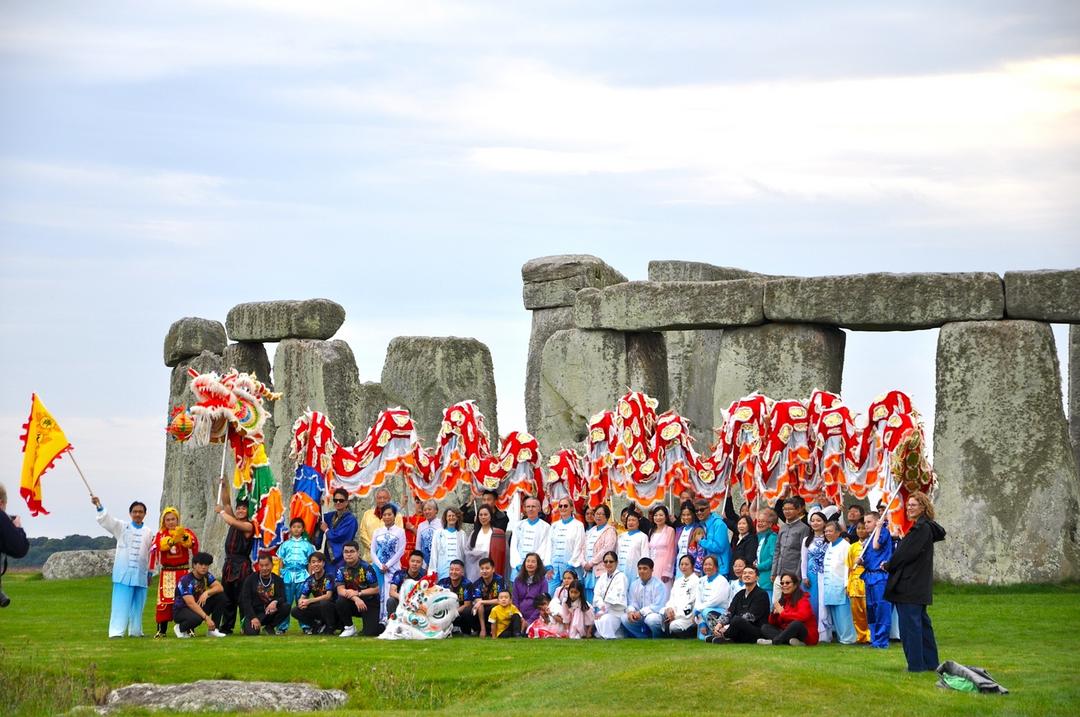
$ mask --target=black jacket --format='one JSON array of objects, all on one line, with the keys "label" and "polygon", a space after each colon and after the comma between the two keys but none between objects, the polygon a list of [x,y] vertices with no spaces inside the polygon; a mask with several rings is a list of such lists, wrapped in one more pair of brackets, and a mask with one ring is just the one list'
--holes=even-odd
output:
[{"label": "black jacket", "polygon": [[0,511],[0,554],[5,554],[16,559],[24,557],[29,552],[29,544],[25,532],[22,528],[16,528],[11,519],[4,511]]},{"label": "black jacket", "polygon": [[[507,515],[502,511],[496,508],[493,512],[492,523],[492,527],[506,531],[508,526],[509,520]],[[464,523],[475,524],[475,518],[476,510],[469,505],[461,506],[461,521]]]},{"label": "black jacket", "polygon": [[[731,547],[731,566],[733,567],[736,558],[743,558],[745,565],[756,565],[757,560],[758,542],[757,533],[752,531],[740,543],[738,533],[732,535],[730,543]],[[733,571],[729,568],[728,578],[742,577],[734,575]]]},{"label": "black jacket", "polygon": [[748,596],[745,588],[739,591],[733,599],[728,609],[729,618],[742,617],[755,626],[759,627],[767,621],[771,608],[769,597],[761,587],[756,585],[754,590]]},{"label": "black jacket", "polygon": [[277,600],[277,611],[288,611],[290,607],[285,601],[285,586],[281,577],[275,574],[271,575],[270,599],[265,602],[259,594],[261,576],[256,572],[245,578],[241,588],[240,600],[242,612],[245,619],[264,616],[266,608],[269,602]]},{"label": "black jacket", "polygon": [[890,602],[897,603],[931,605],[932,599],[933,565],[934,543],[944,540],[946,532],[941,526],[924,515],[919,518],[897,546],[888,564],[888,577],[885,594],[885,599]]}]

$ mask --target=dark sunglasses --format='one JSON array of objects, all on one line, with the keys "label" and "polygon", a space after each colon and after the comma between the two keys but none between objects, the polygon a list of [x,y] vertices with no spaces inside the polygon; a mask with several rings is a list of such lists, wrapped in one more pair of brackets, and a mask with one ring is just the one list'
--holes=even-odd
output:
[{"label": "dark sunglasses", "polygon": [[338,499],[336,498],[332,501],[335,503],[346,503],[349,501],[346,499]]}]

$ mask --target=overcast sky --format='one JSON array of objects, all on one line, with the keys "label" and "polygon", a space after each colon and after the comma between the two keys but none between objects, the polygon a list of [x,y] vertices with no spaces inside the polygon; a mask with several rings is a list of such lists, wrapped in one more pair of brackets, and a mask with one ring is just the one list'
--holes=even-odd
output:
[{"label": "overcast sky", "polygon": [[[325,296],[346,306],[345,337],[357,355],[361,380],[378,380],[387,342],[395,335],[473,335],[492,348],[503,431],[524,427],[523,386],[530,318],[520,299],[520,265],[530,257],[568,252],[597,254],[631,278],[645,278],[649,259],[680,258],[786,274],[1058,268],[1080,266],[1080,4],[1067,2],[877,3],[679,3],[545,3],[541,12],[516,3],[212,2],[36,2],[0,4],[0,423],[9,440],[0,460],[8,492],[17,493],[20,428],[36,390],[63,425],[91,482],[107,504],[119,507],[137,497],[158,508],[169,384],[161,344],[171,321],[189,315],[220,319],[241,301]],[[901,387],[932,420],[935,331],[899,334],[848,334],[844,397],[859,411],[880,391]],[[32,535],[100,532],[75,472],[66,458],[45,478],[45,503],[53,515],[24,521]],[[25,515],[25,505],[13,494],[10,510]]]}]

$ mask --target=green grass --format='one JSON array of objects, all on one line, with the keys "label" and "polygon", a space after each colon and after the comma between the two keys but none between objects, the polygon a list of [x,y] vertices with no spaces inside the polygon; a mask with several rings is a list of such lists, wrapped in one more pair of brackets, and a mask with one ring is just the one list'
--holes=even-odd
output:
[{"label": "green grass", "polygon": [[[208,678],[304,681],[348,691],[349,703],[339,714],[447,711],[457,713],[612,713],[677,714],[727,711],[778,714],[854,713],[885,715],[1074,715],[1080,713],[1080,651],[1075,626],[1080,624],[1080,585],[1024,587],[1017,589],[939,587],[932,611],[942,658],[985,667],[1013,693],[1003,697],[953,693],[936,689],[933,675],[908,675],[899,645],[884,651],[831,645],[805,649],[705,645],[696,641],[486,641],[463,639],[429,642],[395,642],[303,636],[294,629],[288,637],[106,640],[110,586],[107,578],[52,582],[26,574],[8,574],[3,584],[14,603],[0,613],[0,715],[49,715],[101,701],[111,688],[142,681],[169,683]],[[144,623],[147,634],[153,631],[152,605],[148,605]]]}]

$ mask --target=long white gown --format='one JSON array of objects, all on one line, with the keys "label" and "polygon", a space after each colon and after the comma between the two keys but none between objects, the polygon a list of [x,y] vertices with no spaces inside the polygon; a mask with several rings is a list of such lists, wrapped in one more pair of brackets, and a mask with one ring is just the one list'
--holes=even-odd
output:
[{"label": "long white gown", "polygon": [[617,639],[624,636],[621,623],[626,612],[628,587],[626,576],[620,571],[616,570],[613,574],[604,573],[597,581],[593,594],[593,608],[596,614],[595,625],[595,633],[597,637],[608,639]]}]

